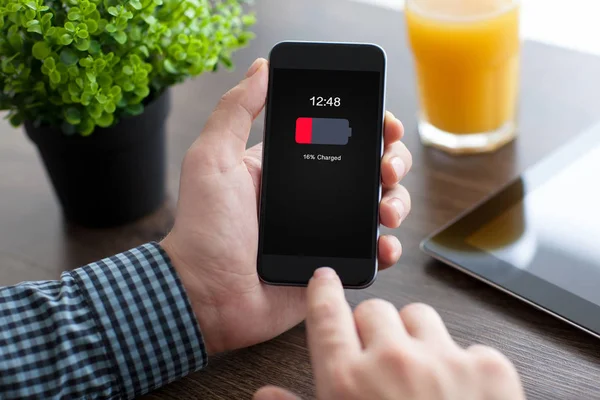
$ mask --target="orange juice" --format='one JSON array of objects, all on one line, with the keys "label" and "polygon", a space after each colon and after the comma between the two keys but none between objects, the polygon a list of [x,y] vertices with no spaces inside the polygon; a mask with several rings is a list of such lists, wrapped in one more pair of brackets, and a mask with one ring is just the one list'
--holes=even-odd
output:
[{"label": "orange juice", "polygon": [[509,135],[514,136],[514,125],[518,91],[520,42],[519,37],[519,6],[517,0],[408,0],[406,10],[408,33],[415,60],[422,115],[425,120],[439,130],[453,134],[475,134],[493,132],[508,124],[513,126]]}]

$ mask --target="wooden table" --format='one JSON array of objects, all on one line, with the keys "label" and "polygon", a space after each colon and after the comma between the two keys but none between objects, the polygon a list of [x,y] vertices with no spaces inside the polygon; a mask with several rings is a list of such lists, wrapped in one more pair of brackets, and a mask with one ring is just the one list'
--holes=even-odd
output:
[{"label": "wooden table", "polygon": [[[430,303],[440,312],[457,342],[462,345],[481,343],[499,348],[516,364],[530,399],[600,399],[600,342],[564,323],[430,259],[419,251],[418,244],[425,236],[479,201],[600,117],[600,58],[534,43],[524,45],[520,127],[521,134],[518,140],[492,155],[455,158],[420,145],[416,131],[416,100],[414,78],[401,14],[367,5],[338,0],[258,0],[256,7],[259,22],[255,29],[257,40],[234,57],[238,67],[235,72],[204,76],[174,89],[172,113],[169,122],[169,167],[168,180],[170,199],[162,210],[134,224],[116,229],[93,231],[65,224],[34,148],[21,133],[2,123],[0,137],[0,285],[13,284],[23,280],[54,279],[63,271],[151,240],[159,239],[171,226],[181,160],[185,151],[195,138],[220,95],[237,82],[255,57],[266,56],[274,43],[286,39],[353,41],[376,42],[386,49],[389,57],[388,108],[405,122],[407,145],[414,155],[414,168],[404,183],[413,195],[413,212],[401,228],[395,231],[404,245],[404,254],[398,265],[382,274],[374,285],[367,290],[347,292],[348,299],[353,304],[374,296],[388,299],[399,307],[415,301]],[[148,399],[248,399],[256,389],[267,383],[286,386],[307,398],[314,396],[303,325],[268,343],[212,358],[207,369],[148,395]],[[261,116],[253,126],[250,145],[260,141],[263,125]]]}]

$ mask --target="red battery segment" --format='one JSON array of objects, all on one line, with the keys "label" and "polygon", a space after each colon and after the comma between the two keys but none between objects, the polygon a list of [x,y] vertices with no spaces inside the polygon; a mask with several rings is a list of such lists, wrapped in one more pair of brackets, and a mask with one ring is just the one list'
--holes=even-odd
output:
[{"label": "red battery segment", "polygon": [[301,117],[296,120],[295,141],[299,144],[313,144],[336,145],[346,145],[352,133],[348,119],[332,118],[323,118]]}]

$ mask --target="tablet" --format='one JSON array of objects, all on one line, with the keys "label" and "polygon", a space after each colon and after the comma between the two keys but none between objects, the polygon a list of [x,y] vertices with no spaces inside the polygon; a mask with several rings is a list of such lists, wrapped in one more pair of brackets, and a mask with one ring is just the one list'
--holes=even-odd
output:
[{"label": "tablet", "polygon": [[571,141],[554,153],[529,169],[521,176],[438,232],[422,242],[421,247],[426,253],[448,264],[592,334],[600,338],[600,123]]}]

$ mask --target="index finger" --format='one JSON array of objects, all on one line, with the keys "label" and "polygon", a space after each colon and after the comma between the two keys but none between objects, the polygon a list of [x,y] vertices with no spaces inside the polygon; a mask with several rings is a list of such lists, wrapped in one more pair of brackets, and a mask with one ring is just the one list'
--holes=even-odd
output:
[{"label": "index finger", "polygon": [[354,318],[350,307],[345,298],[342,285],[334,270],[330,268],[320,268],[315,273],[308,286],[308,306],[306,322],[309,349],[315,377],[328,375],[322,371],[326,366],[331,364],[338,365],[346,359],[358,354],[361,349],[360,341],[355,326]]}]

